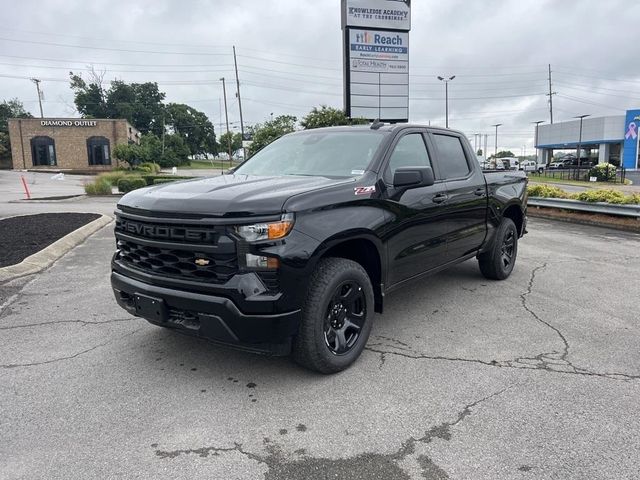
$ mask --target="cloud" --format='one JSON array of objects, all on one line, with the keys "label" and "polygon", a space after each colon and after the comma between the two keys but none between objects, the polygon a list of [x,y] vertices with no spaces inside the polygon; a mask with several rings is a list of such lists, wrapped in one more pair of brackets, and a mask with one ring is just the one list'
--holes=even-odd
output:
[{"label": "cloud", "polygon": [[[0,42],[0,92],[0,99],[19,97],[32,112],[38,111],[34,85],[23,77],[40,77],[46,97],[46,116],[72,116],[72,94],[67,84],[68,71],[82,69],[90,63],[107,70],[107,79],[119,78],[128,81],[158,81],[169,101],[188,103],[207,113],[217,126],[220,122],[221,75],[227,78],[230,119],[236,126],[239,119],[232,64],[231,45],[237,46],[245,121],[249,123],[263,122],[271,113],[303,115],[320,103],[342,107],[342,56],[339,1],[184,1],[162,0],[131,3],[123,0],[49,0],[45,2],[25,0],[3,8],[4,26]],[[640,105],[640,68],[634,41],[640,10],[638,2],[584,0],[580,2],[523,0],[471,2],[412,1],[410,116],[412,121],[444,125],[444,87],[436,75],[457,75],[450,85],[450,126],[462,130],[472,139],[474,133],[493,133],[491,123],[502,123],[499,145],[519,152],[522,145],[533,146],[533,120],[549,120],[547,100],[547,64],[552,64],[554,83],[554,118],[557,122],[578,114],[609,115]]]}]

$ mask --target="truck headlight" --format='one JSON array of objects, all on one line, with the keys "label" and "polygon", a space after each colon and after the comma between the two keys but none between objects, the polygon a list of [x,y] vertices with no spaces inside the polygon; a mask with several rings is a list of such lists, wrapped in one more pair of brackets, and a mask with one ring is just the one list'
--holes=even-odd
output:
[{"label": "truck headlight", "polygon": [[288,213],[283,215],[280,221],[277,222],[261,223],[249,225],[245,225],[236,227],[236,232],[248,242],[252,242],[264,240],[276,240],[284,237],[289,233],[293,226],[294,222],[294,217],[292,213]]}]

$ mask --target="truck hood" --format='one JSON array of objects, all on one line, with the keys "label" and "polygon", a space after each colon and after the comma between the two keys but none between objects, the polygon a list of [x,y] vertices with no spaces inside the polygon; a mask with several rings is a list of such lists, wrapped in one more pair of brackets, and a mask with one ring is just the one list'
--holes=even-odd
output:
[{"label": "truck hood", "polygon": [[122,206],[158,212],[200,214],[211,216],[245,216],[278,214],[282,212],[285,201],[295,195],[342,184],[354,183],[354,178],[336,178],[301,176],[281,176],[273,177],[238,175],[221,175],[221,176],[178,182],[135,190],[125,195],[118,204]]}]

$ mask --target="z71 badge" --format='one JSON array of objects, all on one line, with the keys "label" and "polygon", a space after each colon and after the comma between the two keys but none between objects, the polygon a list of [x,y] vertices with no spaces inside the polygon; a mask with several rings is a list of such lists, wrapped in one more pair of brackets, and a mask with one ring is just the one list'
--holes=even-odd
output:
[{"label": "z71 badge", "polygon": [[376,189],[375,186],[368,186],[364,187],[355,187],[354,190],[354,194],[357,195],[363,195],[368,194],[375,193]]}]

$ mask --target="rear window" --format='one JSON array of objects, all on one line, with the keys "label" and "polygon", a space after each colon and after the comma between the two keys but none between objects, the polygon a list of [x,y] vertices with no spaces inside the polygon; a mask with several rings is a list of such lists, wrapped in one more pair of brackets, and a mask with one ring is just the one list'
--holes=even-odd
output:
[{"label": "rear window", "polygon": [[441,134],[433,134],[434,141],[439,155],[439,167],[440,173],[443,179],[452,179],[465,177],[469,174],[470,170],[460,138],[453,136]]}]

